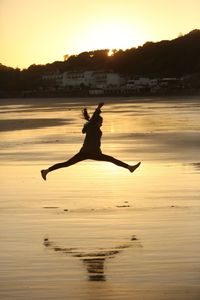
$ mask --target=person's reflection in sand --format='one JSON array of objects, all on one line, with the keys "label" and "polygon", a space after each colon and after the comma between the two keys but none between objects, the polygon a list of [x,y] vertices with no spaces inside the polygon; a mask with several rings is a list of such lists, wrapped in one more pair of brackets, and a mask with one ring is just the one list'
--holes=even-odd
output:
[{"label": "person's reflection in sand", "polygon": [[82,260],[84,264],[86,267],[88,274],[88,280],[91,281],[106,281],[106,278],[104,274],[104,268],[105,258],[90,258],[88,259],[84,259]]},{"label": "person's reflection in sand", "polygon": [[139,243],[137,238],[133,235],[128,243],[124,244],[108,249],[103,248],[98,250],[94,252],[85,252],[80,250],[82,249],[72,248],[65,248],[57,246],[56,243],[55,243],[51,241],[47,238],[44,239],[44,246],[56,252],[61,252],[67,255],[71,255],[73,257],[81,258],[80,259],[83,263],[83,264],[86,268],[88,275],[88,280],[91,281],[106,281],[105,270],[104,266],[105,266],[106,259],[116,258],[115,257],[116,255],[120,253],[124,250],[128,248],[133,246],[133,245],[137,247],[142,247],[141,243],[140,242]]}]

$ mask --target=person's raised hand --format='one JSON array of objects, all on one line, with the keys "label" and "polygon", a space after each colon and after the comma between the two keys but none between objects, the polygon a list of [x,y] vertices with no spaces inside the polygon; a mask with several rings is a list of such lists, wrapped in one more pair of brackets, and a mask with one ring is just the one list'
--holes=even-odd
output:
[{"label": "person's raised hand", "polygon": [[104,104],[104,102],[100,102],[98,105],[99,110]]}]

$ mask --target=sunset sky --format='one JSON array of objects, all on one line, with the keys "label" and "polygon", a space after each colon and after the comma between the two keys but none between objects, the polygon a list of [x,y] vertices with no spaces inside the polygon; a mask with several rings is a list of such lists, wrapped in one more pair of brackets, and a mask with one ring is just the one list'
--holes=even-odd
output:
[{"label": "sunset sky", "polygon": [[200,29],[200,0],[192,0],[188,1],[178,0],[70,0],[0,0],[0,38],[1,42],[0,53],[0,63],[13,67],[26,68],[32,64],[43,64],[50,63],[54,61],[63,60],[64,54],[77,54],[84,51],[100,49],[125,49],[141,45],[148,41],[152,41],[156,42],[165,39],[173,39],[194,29]]}]

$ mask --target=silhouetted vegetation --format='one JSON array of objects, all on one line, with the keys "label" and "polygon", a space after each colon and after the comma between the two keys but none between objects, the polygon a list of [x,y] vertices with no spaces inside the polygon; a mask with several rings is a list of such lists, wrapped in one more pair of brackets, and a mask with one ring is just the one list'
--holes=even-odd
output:
[{"label": "silhouetted vegetation", "polygon": [[77,71],[94,70],[111,71],[120,73],[125,75],[132,76],[165,77],[179,77],[188,75],[192,75],[195,82],[195,86],[199,88],[200,60],[200,30],[194,30],[187,35],[181,36],[171,41],[151,42],[147,42],[142,46],[125,50],[115,50],[111,56],[108,56],[108,49],[85,52],[81,53],[78,55],[71,55],[65,62],[57,61],[53,63],[44,65],[32,65],[28,68],[22,70],[4,66],[5,65],[0,64],[0,91],[22,91],[39,89],[43,87],[42,76],[45,74],[58,71],[61,72],[73,70]]}]

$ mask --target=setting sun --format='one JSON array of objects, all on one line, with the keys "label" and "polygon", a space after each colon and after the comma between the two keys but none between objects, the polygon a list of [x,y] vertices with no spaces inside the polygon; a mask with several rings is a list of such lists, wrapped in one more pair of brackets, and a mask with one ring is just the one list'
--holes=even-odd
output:
[{"label": "setting sun", "polygon": [[110,49],[108,53],[108,56],[112,56],[114,53],[114,49]]}]

